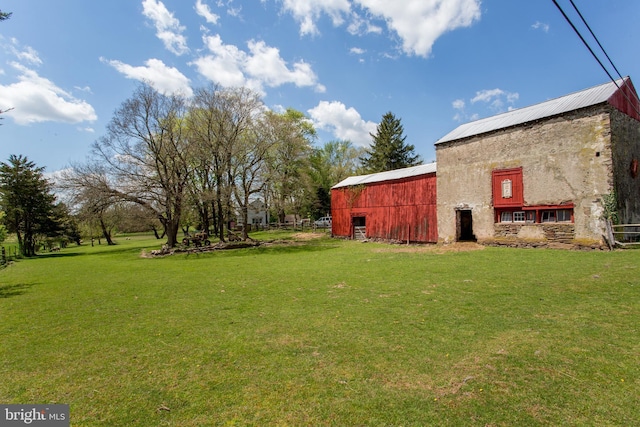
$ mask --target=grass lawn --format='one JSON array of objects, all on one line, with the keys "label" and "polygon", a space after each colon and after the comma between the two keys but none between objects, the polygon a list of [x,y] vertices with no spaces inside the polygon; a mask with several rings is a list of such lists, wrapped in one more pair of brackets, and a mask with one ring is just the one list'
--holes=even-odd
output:
[{"label": "grass lawn", "polygon": [[444,250],[434,247],[396,246],[319,238],[247,249],[155,258],[141,258],[141,251],[159,248],[159,242],[147,237],[133,237],[112,247],[86,245],[15,263],[0,272],[0,403],[69,403],[72,426],[208,426],[212,425],[345,426],[521,426],[574,425],[623,426],[640,425],[640,251],[592,252],[495,248],[472,250]]}]

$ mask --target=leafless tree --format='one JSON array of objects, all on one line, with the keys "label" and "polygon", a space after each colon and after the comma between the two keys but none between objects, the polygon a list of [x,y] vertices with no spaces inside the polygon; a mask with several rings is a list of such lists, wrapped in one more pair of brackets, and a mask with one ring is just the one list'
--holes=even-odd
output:
[{"label": "leafless tree", "polygon": [[[207,185],[203,189],[204,200],[212,196],[214,201],[214,211],[217,216],[216,220],[218,237],[221,241],[225,241],[224,228],[228,226],[233,214],[232,196],[236,179],[234,175],[237,170],[233,168],[234,160],[247,133],[251,131],[251,127],[257,114],[262,110],[262,101],[256,93],[246,88],[221,89],[216,86],[196,89],[189,117],[189,124],[190,138],[198,148],[198,160],[209,168],[212,173],[208,182],[203,175],[200,182]],[[213,189],[212,193],[206,192]]]},{"label": "leafless tree", "polygon": [[141,84],[131,98],[125,101],[115,113],[107,128],[107,135],[95,142],[93,149],[94,159],[100,164],[104,174],[91,178],[105,192],[115,199],[136,203],[155,213],[166,230],[167,244],[171,247],[176,246],[185,193],[192,172],[191,149],[185,130],[186,101],[181,95],[163,95],[147,84]]},{"label": "leafless tree", "polygon": [[250,204],[256,195],[264,192],[269,179],[267,164],[267,158],[277,141],[272,138],[266,116],[262,115],[259,119],[254,120],[253,126],[244,133],[237,147],[233,160],[233,164],[235,180],[234,187],[234,194],[244,226],[242,230],[244,240],[248,240],[248,210]]}]

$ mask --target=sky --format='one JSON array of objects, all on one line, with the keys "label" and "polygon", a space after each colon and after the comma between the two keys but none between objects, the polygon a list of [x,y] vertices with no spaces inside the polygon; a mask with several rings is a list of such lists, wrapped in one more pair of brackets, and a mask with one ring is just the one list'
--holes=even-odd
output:
[{"label": "sky", "polygon": [[[267,107],[277,112],[290,107],[307,115],[318,132],[316,147],[333,140],[348,140],[357,146],[368,146],[383,115],[389,111],[401,120],[407,141],[426,162],[435,160],[434,142],[462,123],[509,111],[608,82],[609,78],[551,0],[88,0],[0,0],[0,10],[13,13],[10,19],[0,22],[0,110],[12,109],[0,116],[0,161],[6,162],[11,154],[23,155],[51,174],[88,159],[92,143],[104,135],[115,110],[132,95],[137,85],[146,80],[161,92],[191,95],[194,89],[215,83],[225,87],[245,86],[259,93]],[[573,0],[620,73],[640,81],[640,58],[638,54],[640,2],[624,0]],[[618,77],[581,22],[569,0],[557,0],[614,76]]]}]

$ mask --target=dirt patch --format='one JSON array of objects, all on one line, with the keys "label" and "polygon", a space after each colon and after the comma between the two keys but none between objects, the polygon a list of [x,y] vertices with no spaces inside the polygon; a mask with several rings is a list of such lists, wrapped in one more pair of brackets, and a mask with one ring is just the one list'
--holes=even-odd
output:
[{"label": "dirt patch", "polygon": [[479,250],[484,250],[484,246],[474,242],[455,242],[457,243],[445,244],[433,244],[417,245],[413,244],[407,245],[390,245],[389,247],[377,250],[377,252],[411,253],[432,253],[441,254],[455,252],[463,252]]},{"label": "dirt patch", "polygon": [[311,240],[322,238],[326,236],[326,233],[310,232],[305,232],[303,233],[296,233],[292,236],[294,240],[302,240],[306,241]]}]

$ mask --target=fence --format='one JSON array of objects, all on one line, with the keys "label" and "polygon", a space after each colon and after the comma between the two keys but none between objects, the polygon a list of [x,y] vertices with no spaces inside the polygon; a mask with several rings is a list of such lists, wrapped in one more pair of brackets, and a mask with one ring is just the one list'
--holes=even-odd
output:
[{"label": "fence", "polygon": [[[273,230],[282,230],[305,231],[326,231],[331,232],[331,226],[325,226],[325,227],[316,225],[312,222],[306,221],[300,221],[295,223],[291,222],[285,223],[254,224],[250,224],[250,231]],[[241,225],[236,228],[241,229]]]},{"label": "fence", "polygon": [[21,257],[18,246],[11,246],[7,247],[1,246],[0,249],[0,266],[4,266],[9,262]]},{"label": "fence", "polygon": [[622,224],[614,225],[607,221],[607,240],[610,247],[627,247],[640,245],[640,224]]},{"label": "fence", "polygon": [[366,226],[354,226],[354,236],[353,236],[355,240],[366,240]]}]

